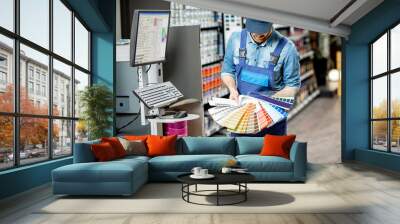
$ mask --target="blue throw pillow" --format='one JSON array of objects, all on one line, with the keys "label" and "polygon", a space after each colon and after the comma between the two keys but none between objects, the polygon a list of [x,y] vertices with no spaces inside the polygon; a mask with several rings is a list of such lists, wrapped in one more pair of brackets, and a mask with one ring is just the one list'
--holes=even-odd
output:
[{"label": "blue throw pillow", "polygon": [[260,153],[263,146],[264,140],[264,138],[262,137],[236,137],[237,147],[236,153],[237,155],[252,154],[258,154]]},{"label": "blue throw pillow", "polygon": [[235,145],[234,138],[228,137],[184,137],[181,139],[180,146],[183,154],[188,154],[192,155],[199,154],[218,154],[235,155]]}]

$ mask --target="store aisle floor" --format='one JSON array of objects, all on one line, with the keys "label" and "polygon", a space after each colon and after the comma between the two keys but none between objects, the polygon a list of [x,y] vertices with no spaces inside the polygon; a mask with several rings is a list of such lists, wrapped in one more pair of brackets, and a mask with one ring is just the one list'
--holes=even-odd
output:
[{"label": "store aisle floor", "polygon": [[340,98],[338,97],[330,98],[320,97],[315,100],[299,114],[288,122],[288,133],[297,135],[296,140],[308,142],[308,161],[312,163],[337,163],[341,161],[341,119]]}]

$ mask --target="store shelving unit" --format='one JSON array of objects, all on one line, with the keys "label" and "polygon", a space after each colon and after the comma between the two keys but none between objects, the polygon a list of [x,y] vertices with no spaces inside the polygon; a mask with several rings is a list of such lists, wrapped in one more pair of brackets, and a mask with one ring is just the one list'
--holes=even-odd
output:
[{"label": "store shelving unit", "polygon": [[301,86],[299,91],[296,96],[296,100],[295,105],[290,111],[287,119],[290,120],[291,119],[300,112],[318,96],[320,92],[318,88],[316,76],[313,64],[314,51],[311,49],[310,38],[309,32],[306,30],[294,28],[295,27],[275,25],[274,27],[281,33],[289,38],[296,46],[299,52],[300,56],[300,60]]},{"label": "store shelving unit", "polygon": [[[223,24],[222,20],[223,16],[222,13],[213,12],[175,3],[171,3],[171,26],[200,25],[200,44],[202,71],[201,70],[202,77],[202,87],[203,95],[202,100],[205,112],[209,108],[208,102],[213,97],[224,97],[228,95],[228,89],[222,85],[221,72],[222,61],[224,53]],[[220,130],[221,127],[219,126],[205,113],[204,122],[204,135],[209,136]]]}]

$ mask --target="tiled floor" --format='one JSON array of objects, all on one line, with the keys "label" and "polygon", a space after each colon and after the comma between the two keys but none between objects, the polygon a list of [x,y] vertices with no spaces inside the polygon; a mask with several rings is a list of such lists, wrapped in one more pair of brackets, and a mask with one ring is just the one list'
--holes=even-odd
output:
[{"label": "tiled floor", "polygon": [[[331,214],[321,213],[272,214],[168,214],[51,214],[35,213],[42,207],[55,200],[48,185],[7,201],[0,202],[0,223],[9,224],[93,224],[101,223],[108,224],[197,224],[260,224],[264,223],[273,224],[281,223],[300,224],[328,223],[351,224],[396,224],[400,223],[400,175],[358,164],[347,163],[349,164],[334,164],[324,165],[318,164],[310,165],[307,182],[317,184],[336,194],[344,200],[350,202],[355,202],[365,205],[356,213]],[[313,196],[317,204],[320,195]]]},{"label": "tiled floor", "polygon": [[323,97],[319,97],[288,123],[288,133],[296,134],[297,136],[296,140],[307,142],[308,144],[307,151],[308,149],[308,161],[312,163],[337,163],[341,161],[341,117],[341,103],[339,97],[331,98]]}]

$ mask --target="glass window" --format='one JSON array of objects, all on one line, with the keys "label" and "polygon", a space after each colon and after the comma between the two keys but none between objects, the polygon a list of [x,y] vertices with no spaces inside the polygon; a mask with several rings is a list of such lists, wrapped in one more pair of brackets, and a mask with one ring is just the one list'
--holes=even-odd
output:
[{"label": "glass window", "polygon": [[89,33],[88,31],[76,17],[75,19],[75,63],[79,65],[84,68],[89,70]]},{"label": "glass window", "polygon": [[13,125],[13,117],[9,116],[0,116],[0,127],[1,125],[0,132],[0,170],[3,169],[8,168],[13,166],[14,162],[13,141],[14,134],[13,133],[14,126]]},{"label": "glass window", "polygon": [[53,51],[66,59],[71,60],[72,46],[72,12],[59,0],[53,0]]},{"label": "glass window", "polygon": [[59,157],[69,155],[73,154],[72,153],[72,121],[70,120],[64,120],[56,119],[58,120],[53,120],[53,132],[52,136],[53,140],[53,156],[55,157]]},{"label": "glass window", "polygon": [[[36,95],[40,95],[40,84],[36,84]],[[33,96],[32,95],[32,97],[33,97]]]},{"label": "glass window", "polygon": [[49,0],[34,0],[36,1],[28,0],[20,0],[20,32],[22,36],[31,41],[45,48],[49,48]]},{"label": "glass window", "polygon": [[81,113],[80,100],[80,95],[83,90],[88,86],[89,86],[89,75],[76,69],[75,72],[75,117],[77,117],[79,118]]},{"label": "glass window", "polygon": [[[90,84],[90,33],[80,21],[76,18],[75,13],[68,5],[68,1],[60,0],[0,0],[0,113],[0,147],[0,170],[47,160],[51,157],[55,158],[72,155],[74,139],[87,140],[87,132],[86,125],[81,122],[78,127],[74,117],[80,115],[79,100],[79,93]],[[15,121],[19,121],[18,133],[13,133]],[[19,12],[20,18],[15,14],[15,3],[19,3]],[[14,56],[14,42],[19,42],[19,49]],[[19,81],[19,88],[14,88],[16,76]],[[54,53],[64,59],[60,61],[53,57]],[[19,74],[15,74],[15,66],[18,66]],[[14,112],[14,108],[19,108],[19,113]],[[74,72],[76,73],[76,79],[72,80]],[[80,131],[74,136],[74,129]],[[52,79],[52,89],[50,89],[50,79]],[[15,100],[14,95],[18,95],[19,99]],[[15,89],[19,89],[19,93],[15,94]],[[13,59],[18,55],[19,61]],[[20,30],[18,34],[13,30]],[[53,105],[49,104],[52,98]],[[76,43],[74,48],[71,43]],[[21,158],[17,161],[14,157]],[[14,25],[14,21],[20,22]],[[76,99],[76,107],[73,103]],[[77,114],[72,113],[76,109]],[[19,145],[13,145],[15,141]],[[52,49],[49,48],[52,42]],[[50,105],[53,110],[49,110]]]},{"label": "glass window", "polygon": [[372,102],[373,107],[372,109],[373,113],[372,118],[386,118],[388,117],[387,112],[387,77],[385,76],[373,80],[372,85]]},{"label": "glass window", "polygon": [[6,68],[8,63],[7,56],[8,55],[0,54],[0,67],[2,68]]},{"label": "glass window", "polygon": [[400,120],[392,120],[391,123],[391,151],[396,153],[400,153]]},{"label": "glass window", "polygon": [[48,119],[39,118],[22,117],[20,120],[20,163],[25,164],[34,163],[40,161],[49,159],[48,146]]},{"label": "glass window", "polygon": [[[65,80],[66,83],[72,83],[72,76],[71,74],[72,70],[71,66],[65,64],[59,61],[54,59],[53,62],[53,80],[54,78],[53,85],[53,114],[59,116],[68,117],[72,117],[72,88],[63,88],[63,82],[58,80]],[[58,100],[59,94],[58,90],[60,90],[62,99],[61,100],[61,104]],[[64,113],[63,114],[60,108],[65,107]],[[63,97],[66,97],[65,102]],[[67,85],[70,86],[72,85]]]},{"label": "glass window", "polygon": [[[12,65],[8,59],[8,58],[13,59],[13,40],[2,35],[0,35],[0,72],[1,76],[0,85],[0,112],[13,112],[14,104],[14,82]],[[1,14],[1,8],[0,11]]]},{"label": "glass window", "polygon": [[372,56],[372,64],[373,76],[383,73],[387,71],[387,34],[384,34],[383,36],[379,38],[376,42],[373,43],[372,48],[373,55]]},{"label": "glass window", "polygon": [[[48,114],[48,97],[47,90],[46,86],[48,86],[47,73],[48,75],[48,56],[22,44],[21,45],[21,54],[25,57],[21,57],[20,70],[20,78],[21,82],[20,93],[20,107],[21,113],[28,114],[37,114],[44,115]],[[26,64],[29,60],[30,65],[36,68],[37,78],[40,83],[41,71],[46,73],[45,77],[46,77],[44,93],[39,83],[36,84],[36,90],[34,95],[29,95],[26,84]],[[41,103],[35,105],[30,103],[30,99],[34,99],[42,101]]]},{"label": "glass window", "polygon": [[0,3],[0,26],[11,31],[15,30],[14,29],[14,22],[13,24],[14,16],[14,0],[1,0]]},{"label": "glass window", "polygon": [[0,85],[1,85],[5,86],[7,83],[7,73],[4,73],[6,72],[0,70]]},{"label": "glass window", "polygon": [[29,81],[31,82],[28,82],[28,88],[29,90],[28,89],[29,94],[34,94],[34,86],[33,82]]},{"label": "glass window", "polygon": [[400,72],[393,74],[391,74],[391,89],[390,87],[391,93],[391,117],[396,118],[400,118],[400,76]]},{"label": "glass window", "polygon": [[83,142],[88,140],[88,132],[87,125],[85,121],[86,120],[77,120],[79,121],[75,121],[75,142]]},{"label": "glass window", "polygon": [[40,70],[38,69],[36,69],[36,74],[35,72],[36,76],[35,76],[37,81],[40,81]]},{"label": "glass window", "polygon": [[373,148],[373,149],[385,151],[387,151],[387,127],[387,121],[373,121],[372,124],[372,138],[373,144],[372,142]]},{"label": "glass window", "polygon": [[[396,25],[393,29],[389,30],[372,44],[371,45],[371,64],[372,68],[371,73],[371,103],[372,107],[371,116],[371,145],[372,149],[381,150],[396,153],[400,153],[400,92],[399,88],[400,84],[400,72],[396,70],[400,67],[400,25]],[[388,39],[388,35],[391,45],[387,45]],[[390,62],[390,67],[388,67],[388,62]],[[386,54],[390,51],[390,55]]]},{"label": "glass window", "polygon": [[29,79],[32,79],[33,81],[34,77],[34,70],[32,66],[29,66],[29,70],[28,71],[29,75]]},{"label": "glass window", "polygon": [[391,30],[391,69],[395,69],[400,67],[400,24]]}]

